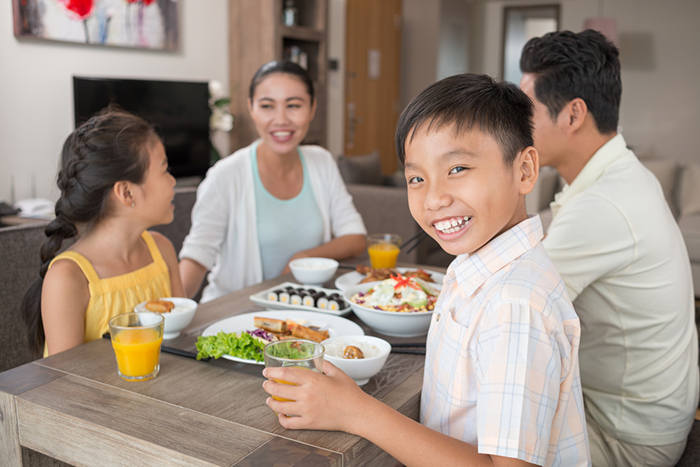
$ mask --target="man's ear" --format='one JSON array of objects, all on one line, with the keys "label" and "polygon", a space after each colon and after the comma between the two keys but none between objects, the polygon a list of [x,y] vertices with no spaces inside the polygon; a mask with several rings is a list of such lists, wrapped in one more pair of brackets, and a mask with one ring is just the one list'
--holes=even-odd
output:
[{"label": "man's ear", "polygon": [[126,207],[131,207],[134,203],[134,197],[132,193],[133,188],[131,183],[126,181],[119,181],[114,184],[112,191],[118,203]]},{"label": "man's ear", "polygon": [[536,149],[532,146],[530,146],[521,151],[521,152],[516,159],[517,171],[520,177],[519,181],[520,187],[520,195],[526,195],[532,191],[537,181],[539,173],[539,156]]},{"label": "man's ear", "polygon": [[560,122],[564,116],[563,123],[568,133],[574,133],[583,125],[588,115],[588,111],[587,106],[584,100],[580,98],[576,98],[566,104],[560,113]]}]

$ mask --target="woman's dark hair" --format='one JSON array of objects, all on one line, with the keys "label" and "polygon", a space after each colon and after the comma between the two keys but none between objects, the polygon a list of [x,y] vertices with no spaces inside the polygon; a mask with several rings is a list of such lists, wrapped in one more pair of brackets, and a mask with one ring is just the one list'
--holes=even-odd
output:
[{"label": "woman's dark hair", "polygon": [[609,134],[617,130],[622,89],[620,71],[619,50],[600,33],[591,29],[578,33],[567,31],[553,32],[540,37],[531,39],[525,46],[521,56],[520,67],[523,72],[536,74],[535,95],[548,109],[551,118],[555,120],[564,106],[576,97],[584,100],[601,134]]},{"label": "woman's dark hair", "polygon": [[268,75],[279,73],[291,75],[299,79],[305,84],[312,103],[314,100],[314,87],[313,82],[307,71],[299,65],[288,60],[273,60],[260,67],[252,78],[249,89],[249,99],[252,101],[257,85],[261,83]]},{"label": "woman's dark hair", "polygon": [[472,74],[459,74],[441,80],[428,87],[411,102],[402,113],[398,122],[395,137],[396,148],[400,161],[405,163],[405,146],[407,141],[411,141],[421,127],[427,123],[426,131],[436,131],[442,128],[452,126],[457,135],[475,128],[493,137],[500,145],[505,163],[510,165],[522,149],[533,145],[533,106],[531,100],[515,85],[505,82],[496,82],[491,76]]},{"label": "woman's dark hair", "polygon": [[138,184],[144,181],[149,163],[147,144],[157,136],[152,127],[142,119],[111,105],[98,115],[91,118],[69,135],[63,146],[57,182],[61,194],[55,206],[55,218],[45,228],[46,239],[40,249],[41,265],[38,278],[26,292],[21,307],[23,317],[28,328],[30,348],[38,354],[43,352],[45,337],[41,313],[41,292],[44,278],[51,262],[61,248],[63,240],[77,235],[79,225],[87,230],[110,214],[109,196],[115,183],[119,181],[127,181]]}]

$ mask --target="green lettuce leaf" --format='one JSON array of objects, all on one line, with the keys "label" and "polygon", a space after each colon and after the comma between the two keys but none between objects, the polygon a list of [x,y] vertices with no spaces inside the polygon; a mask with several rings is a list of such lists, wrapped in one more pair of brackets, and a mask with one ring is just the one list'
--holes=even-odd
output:
[{"label": "green lettuce leaf", "polygon": [[259,362],[264,360],[263,351],[265,343],[260,340],[255,338],[246,332],[236,333],[225,333],[222,331],[214,336],[199,336],[196,346],[198,352],[197,359],[210,358],[218,359],[223,355],[228,355],[249,360],[254,360]]}]

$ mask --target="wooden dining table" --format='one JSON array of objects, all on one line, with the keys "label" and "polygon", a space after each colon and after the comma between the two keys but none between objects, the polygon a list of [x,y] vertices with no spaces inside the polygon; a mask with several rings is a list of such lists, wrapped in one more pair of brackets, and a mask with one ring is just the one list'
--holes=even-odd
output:
[{"label": "wooden dining table", "polygon": [[[0,466],[60,465],[101,466],[109,465],[144,466],[390,466],[398,464],[391,456],[363,438],[348,433],[285,429],[279,423],[276,415],[265,403],[267,396],[263,389],[262,366],[235,362],[224,359],[202,361],[161,352],[159,374],[152,381],[128,382],[118,377],[114,353],[109,339],[100,339],[52,356],[0,373]],[[381,371],[362,387],[364,391],[411,418],[418,420],[424,356],[392,353]],[[165,346],[195,352],[197,337],[211,324],[228,317],[264,309],[250,302],[249,296],[293,279],[289,274],[238,291],[200,305],[191,324],[177,338],[163,342]],[[366,334],[382,337],[392,343],[424,342],[426,337],[400,338],[383,336],[374,332],[352,314],[346,317],[361,325]]]}]

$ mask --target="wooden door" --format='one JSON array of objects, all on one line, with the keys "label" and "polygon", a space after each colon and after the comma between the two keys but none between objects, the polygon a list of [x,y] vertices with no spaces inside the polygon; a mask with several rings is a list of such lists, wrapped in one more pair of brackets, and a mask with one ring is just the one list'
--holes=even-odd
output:
[{"label": "wooden door", "polygon": [[383,173],[388,175],[394,172],[398,165],[394,142],[394,133],[400,110],[400,88],[401,0],[347,0],[346,53],[346,69],[347,73],[345,107],[344,154],[348,156],[367,154],[373,151],[380,152]]}]

